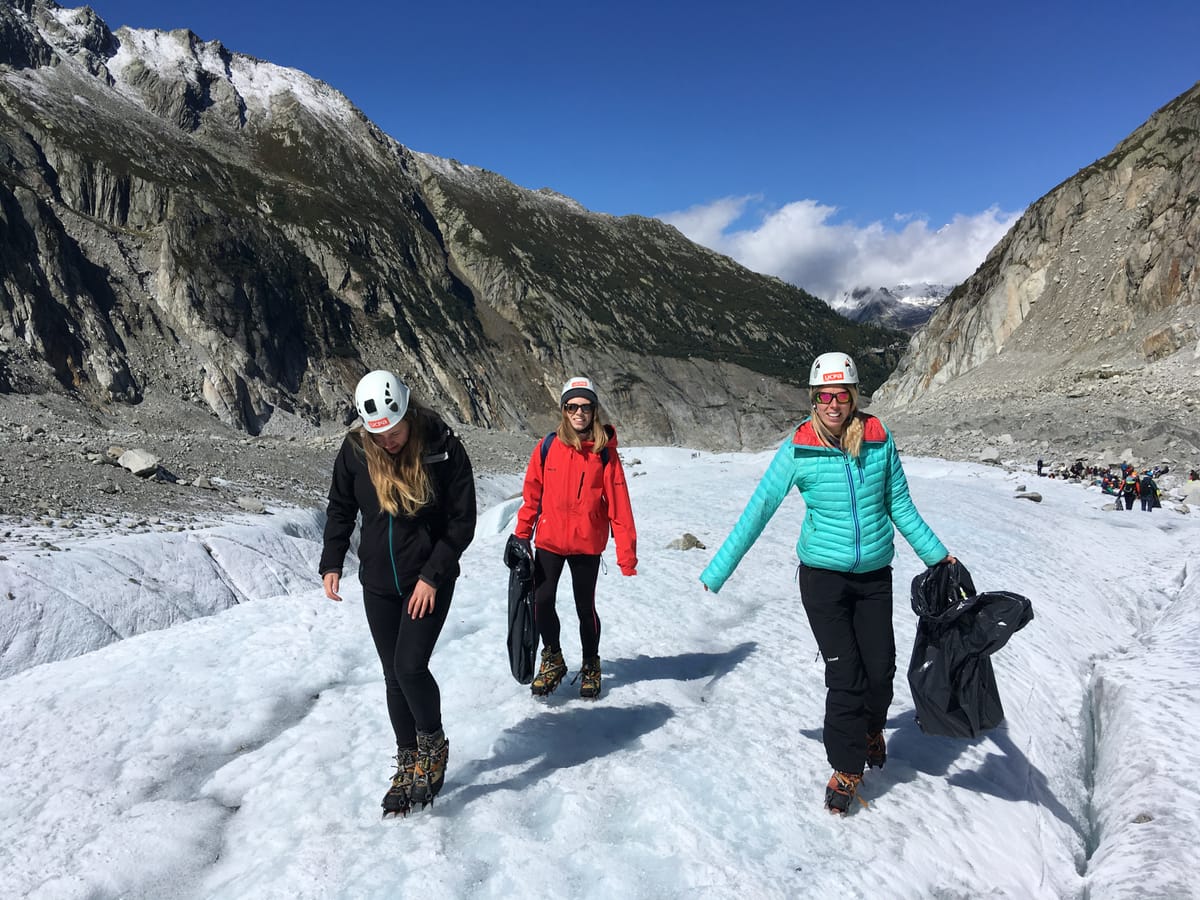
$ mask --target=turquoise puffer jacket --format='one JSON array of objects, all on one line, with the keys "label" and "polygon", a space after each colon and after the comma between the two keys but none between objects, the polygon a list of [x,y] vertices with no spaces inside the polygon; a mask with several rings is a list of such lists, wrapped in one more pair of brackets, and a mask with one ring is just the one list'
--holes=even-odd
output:
[{"label": "turquoise puffer jacket", "polygon": [[865,415],[864,443],[857,461],[838,449],[821,446],[809,418],[782,444],[732,531],[699,578],[712,592],[718,592],[762,531],[790,489],[796,486],[808,507],[797,545],[797,556],[807,566],[846,572],[869,572],[888,566],[894,557],[894,533],[897,528],[925,565],[935,565],[948,555],[946,548],[916,511],[892,436],[877,418]]}]

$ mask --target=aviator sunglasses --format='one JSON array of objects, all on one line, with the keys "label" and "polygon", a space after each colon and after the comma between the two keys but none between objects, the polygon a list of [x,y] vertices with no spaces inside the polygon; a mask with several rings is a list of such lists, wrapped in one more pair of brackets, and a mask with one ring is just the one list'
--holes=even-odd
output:
[{"label": "aviator sunglasses", "polygon": [[590,403],[569,403],[564,404],[563,409],[569,414],[574,414],[578,412],[590,413],[594,406]]},{"label": "aviator sunglasses", "polygon": [[845,390],[838,391],[818,391],[815,395],[817,400],[820,404],[827,405],[835,401],[842,403],[848,403],[851,398],[850,392]]}]

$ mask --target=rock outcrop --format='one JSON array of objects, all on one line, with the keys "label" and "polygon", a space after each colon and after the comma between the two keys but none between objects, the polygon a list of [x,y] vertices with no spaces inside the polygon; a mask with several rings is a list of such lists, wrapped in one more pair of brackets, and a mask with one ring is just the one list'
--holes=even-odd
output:
[{"label": "rock outcrop", "polygon": [[1111,153],[1059,185],[1030,207],[969,279],[953,291],[911,342],[895,372],[873,398],[878,411],[904,424],[922,447],[921,435],[961,436],[976,428],[990,434],[1009,432],[1028,448],[1037,444],[1104,463],[1135,442],[1144,461],[1161,455],[1193,460],[1200,458],[1200,272],[1200,83],[1161,109]]}]

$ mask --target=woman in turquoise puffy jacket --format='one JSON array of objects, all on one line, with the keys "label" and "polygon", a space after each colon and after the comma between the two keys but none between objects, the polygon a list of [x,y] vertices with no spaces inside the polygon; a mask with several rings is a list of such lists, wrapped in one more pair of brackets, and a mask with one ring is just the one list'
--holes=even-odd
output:
[{"label": "woman in turquoise puffy jacket", "polygon": [[700,577],[706,589],[718,593],[793,486],[799,490],[807,508],[797,546],[799,587],[804,608],[824,661],[827,695],[823,739],[833,774],[826,788],[825,805],[832,813],[846,814],[858,789],[866,766],[881,767],[887,758],[883,730],[892,698],[896,651],[892,619],[892,569],[894,533],[897,528],[926,566],[954,559],[914,507],[895,444],[881,421],[858,410],[858,373],[853,360],[844,352],[820,354],[810,369],[810,387],[813,412],[780,447],[735,526]]}]

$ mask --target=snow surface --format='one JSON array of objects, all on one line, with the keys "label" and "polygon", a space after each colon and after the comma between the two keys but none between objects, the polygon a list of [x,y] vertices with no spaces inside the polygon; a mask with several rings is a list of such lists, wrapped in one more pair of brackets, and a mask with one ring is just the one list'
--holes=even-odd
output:
[{"label": "snow surface", "polygon": [[[972,741],[925,736],[915,723],[905,673],[915,625],[906,587],[922,566],[901,539],[895,564],[898,670],[886,768],[869,772],[862,793],[870,805],[838,819],[821,809],[829,769],[819,737],[824,699],[822,668],[795,587],[794,548],[804,504],[790,496],[719,596],[704,592],[696,578],[745,503],[772,454],[707,454],[675,449],[624,449],[640,536],[640,575],[622,579],[608,550],[598,589],[605,693],[585,702],[569,684],[541,702],[510,677],[505,652],[507,572],[500,561],[518,501],[504,498],[518,483],[492,484],[434,660],[451,752],[446,788],[433,807],[402,820],[381,821],[379,803],[393,770],[382,680],[353,577],[340,604],[325,600],[318,586],[319,516],[282,513],[206,531],[85,542],[45,556],[71,578],[22,588],[50,607],[57,593],[89,590],[120,607],[121,586],[134,577],[157,588],[125,591],[126,607],[152,604],[168,558],[178,586],[221,577],[210,596],[237,595],[228,607],[83,653],[26,669],[0,683],[0,879],[5,895],[36,898],[167,897],[929,897],[1100,898],[1191,897],[1200,800],[1193,753],[1200,730],[1200,517],[1163,510],[1112,512],[1097,489],[969,464],[908,458],[906,467],[918,508],[983,590],[1011,590],[1031,598],[1036,618],[993,658],[1009,719],[1001,728]],[[559,596],[568,661],[577,669],[579,651],[566,579]],[[179,548],[189,543],[221,548],[219,567]],[[666,550],[685,530],[705,541],[707,550]],[[1034,481],[1043,503],[1014,498],[1016,486]]]}]

